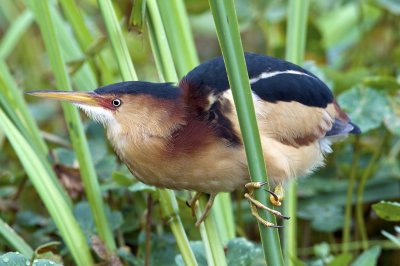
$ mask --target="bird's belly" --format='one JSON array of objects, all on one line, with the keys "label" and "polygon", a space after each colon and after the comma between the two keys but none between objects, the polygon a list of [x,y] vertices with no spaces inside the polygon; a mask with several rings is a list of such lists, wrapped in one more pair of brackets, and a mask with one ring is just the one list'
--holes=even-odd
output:
[{"label": "bird's belly", "polygon": [[264,136],[262,140],[264,155],[269,176],[271,181],[276,184],[283,183],[289,179],[310,174],[313,171],[317,168],[323,165],[323,154],[321,150],[319,142],[315,142],[305,146],[295,147],[284,144],[272,138]]},{"label": "bird's belly", "polygon": [[214,148],[214,152],[210,152],[204,151],[190,156],[174,156],[160,160],[148,160],[134,161],[126,162],[134,175],[142,182],[153,186],[179,190],[183,189],[203,192],[208,193],[229,192],[242,187],[249,181],[246,159],[242,149],[234,151],[230,150],[225,152]]}]

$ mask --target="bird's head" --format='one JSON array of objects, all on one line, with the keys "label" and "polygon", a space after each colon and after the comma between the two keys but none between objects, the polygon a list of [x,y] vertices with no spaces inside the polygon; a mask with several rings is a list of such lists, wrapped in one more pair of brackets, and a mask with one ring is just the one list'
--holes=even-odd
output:
[{"label": "bird's head", "polygon": [[129,81],[108,85],[89,92],[42,90],[26,92],[30,95],[51,99],[71,102],[86,112],[90,118],[103,124],[107,130],[109,137],[114,137],[119,133],[129,131],[129,133],[136,132],[142,135],[160,136],[166,133],[171,123],[176,123],[179,118],[181,89],[169,83],[155,83],[136,81]]}]

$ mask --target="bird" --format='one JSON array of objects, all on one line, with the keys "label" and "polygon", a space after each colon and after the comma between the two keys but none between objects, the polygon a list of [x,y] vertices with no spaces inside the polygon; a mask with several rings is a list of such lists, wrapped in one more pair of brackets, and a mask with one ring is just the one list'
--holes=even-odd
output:
[{"label": "bird", "polygon": [[[264,209],[281,218],[289,218],[257,201],[253,195],[253,191],[262,187],[266,182],[251,182],[240,128],[223,58],[218,57],[200,64],[184,76],[178,84],[170,83],[156,83],[144,81],[128,81],[107,85],[88,92],[48,90],[28,91],[29,95],[71,102],[83,110],[92,119],[104,125],[109,140],[118,157],[126,164],[132,174],[141,182],[161,188],[195,191],[195,196],[187,203],[193,209],[201,194],[208,194],[209,198],[204,211],[196,221],[197,226],[207,217],[216,195],[221,192],[229,192],[246,187],[250,191],[244,195],[249,200],[252,213],[258,221],[269,227],[280,227],[258,216],[258,209]],[[302,176],[306,176],[324,165],[324,157],[332,151],[331,144],[337,137],[361,133],[360,129],[340,107],[327,85],[315,75],[295,64],[270,56],[253,53],[244,53],[266,166],[270,183],[275,187],[275,191],[267,191],[271,194],[270,200],[275,206],[280,206],[283,195],[283,188],[288,181]]]}]

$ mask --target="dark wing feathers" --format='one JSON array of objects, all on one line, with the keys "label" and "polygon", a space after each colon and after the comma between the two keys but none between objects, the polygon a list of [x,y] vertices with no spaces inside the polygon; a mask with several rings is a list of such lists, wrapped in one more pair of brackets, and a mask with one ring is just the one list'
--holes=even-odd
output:
[{"label": "dark wing feathers", "polygon": [[[327,86],[313,74],[294,64],[275,58],[263,55],[249,53],[245,53],[246,64],[248,69],[249,79],[255,78],[264,73],[281,72],[290,70],[305,74],[304,75],[286,74],[276,75],[268,78],[260,79],[256,82],[252,84],[252,91],[264,100],[271,102],[282,101],[296,101],[309,106],[324,107],[333,101],[333,95]],[[208,61],[200,65],[187,74],[184,79],[191,84],[196,84],[200,89],[204,88],[211,89],[215,95],[216,95],[230,88],[223,59],[222,56]]]},{"label": "dark wing feathers", "polygon": [[[286,102],[298,102],[308,107],[327,108],[328,105],[334,103],[334,98],[332,93],[328,87],[317,77],[311,73],[297,65],[272,57],[251,53],[245,53],[245,58],[252,90],[259,98],[269,103]],[[184,91],[186,101],[188,106],[197,112],[200,119],[208,121],[209,125],[214,125],[214,128],[218,135],[226,139],[231,143],[240,143],[240,138],[233,133],[232,124],[226,116],[227,111],[221,110],[231,104],[224,101],[222,94],[229,89],[229,84],[223,59],[222,57],[217,57],[202,64],[190,71],[181,82],[180,86]],[[360,133],[359,128],[347,119],[338,118],[334,118],[331,129],[327,131],[326,136],[330,136],[351,133],[355,134]],[[319,124],[315,124],[315,131],[319,129]],[[308,119],[306,116],[301,119]]]}]

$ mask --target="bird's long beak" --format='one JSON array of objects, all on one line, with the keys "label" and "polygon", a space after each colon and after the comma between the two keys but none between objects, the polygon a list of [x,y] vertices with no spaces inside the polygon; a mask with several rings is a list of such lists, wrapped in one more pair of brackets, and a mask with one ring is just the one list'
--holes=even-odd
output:
[{"label": "bird's long beak", "polygon": [[56,100],[65,101],[66,101],[77,104],[81,104],[91,106],[98,106],[99,100],[100,97],[95,93],[93,92],[88,92],[66,91],[44,90],[38,90],[36,91],[32,91],[24,92],[27,94],[39,97]]}]

